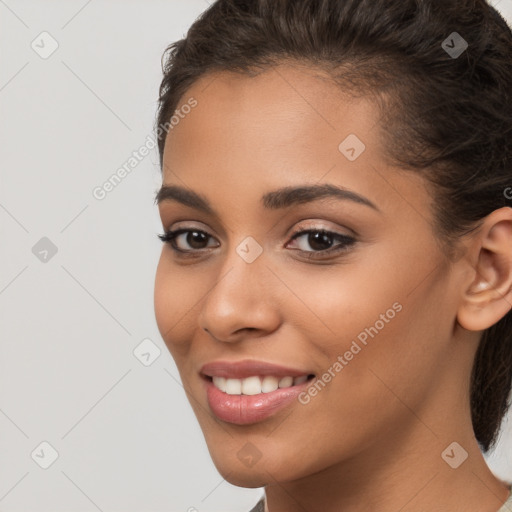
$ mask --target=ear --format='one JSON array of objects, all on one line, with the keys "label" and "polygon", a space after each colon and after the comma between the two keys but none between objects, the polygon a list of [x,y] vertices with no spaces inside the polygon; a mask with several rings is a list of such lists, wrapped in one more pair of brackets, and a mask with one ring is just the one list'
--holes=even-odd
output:
[{"label": "ear", "polygon": [[462,299],[458,309],[457,316],[458,323],[465,329],[475,331],[485,330],[495,324],[512,309],[512,208],[504,207],[494,211],[485,218],[473,240],[468,254],[471,264],[471,281],[464,291]]}]

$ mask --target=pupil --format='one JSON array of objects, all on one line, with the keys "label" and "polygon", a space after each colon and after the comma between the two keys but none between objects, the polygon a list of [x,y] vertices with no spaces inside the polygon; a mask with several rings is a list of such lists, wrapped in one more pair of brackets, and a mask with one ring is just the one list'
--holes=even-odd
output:
[{"label": "pupil", "polygon": [[327,234],[323,233],[310,233],[308,238],[308,242],[312,248],[320,250],[324,250],[329,248],[332,244],[331,236]]},{"label": "pupil", "polygon": [[192,231],[187,236],[187,243],[192,247],[196,249],[204,248],[201,244],[205,242],[208,236],[204,233]]}]

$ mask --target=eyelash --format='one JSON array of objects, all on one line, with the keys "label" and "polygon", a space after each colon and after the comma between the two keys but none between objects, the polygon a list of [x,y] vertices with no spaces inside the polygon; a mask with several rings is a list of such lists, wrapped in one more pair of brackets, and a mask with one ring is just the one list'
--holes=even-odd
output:
[{"label": "eyelash", "polygon": [[[335,240],[341,241],[341,243],[333,248],[317,251],[307,251],[297,250],[309,259],[318,259],[328,255],[332,255],[348,251],[350,247],[356,243],[356,239],[352,237],[323,229],[305,229],[292,234],[291,241],[305,235],[318,233],[332,237]],[[196,257],[198,252],[203,251],[205,249],[189,250],[183,250],[176,247],[175,240],[180,234],[195,232],[200,233],[212,238],[207,232],[197,229],[182,228],[174,231],[166,231],[162,234],[157,235],[161,242],[168,243],[174,252],[181,257]]]}]

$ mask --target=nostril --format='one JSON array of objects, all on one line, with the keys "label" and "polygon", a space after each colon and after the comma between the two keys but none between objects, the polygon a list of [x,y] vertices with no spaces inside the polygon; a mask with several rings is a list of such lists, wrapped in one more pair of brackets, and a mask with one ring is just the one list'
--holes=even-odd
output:
[{"label": "nostril", "polygon": [[251,332],[257,330],[257,328],[254,328],[249,327],[245,328],[242,328],[237,331],[236,332],[236,333],[245,332]]}]

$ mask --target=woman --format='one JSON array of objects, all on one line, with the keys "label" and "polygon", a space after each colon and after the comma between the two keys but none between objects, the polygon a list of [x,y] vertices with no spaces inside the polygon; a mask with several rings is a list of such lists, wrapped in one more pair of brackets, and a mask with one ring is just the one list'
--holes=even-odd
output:
[{"label": "woman", "polygon": [[169,46],[159,98],[158,131],[163,184],[156,197],[164,231],[164,244],[155,279],[155,312],[159,330],[174,359],[216,467],[225,479],[238,487],[265,487],[265,495],[253,510],[289,511],[512,511],[511,484],[494,477],[481,454],[494,446],[507,408],[512,374],[512,33],[500,15],[482,0],[217,0],[195,22],[184,39]]}]

